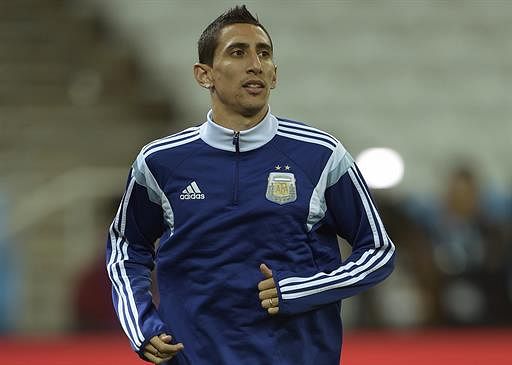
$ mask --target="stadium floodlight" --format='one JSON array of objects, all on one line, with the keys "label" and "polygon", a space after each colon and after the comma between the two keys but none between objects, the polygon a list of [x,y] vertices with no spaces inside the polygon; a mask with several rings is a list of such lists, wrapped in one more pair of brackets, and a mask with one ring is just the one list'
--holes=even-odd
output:
[{"label": "stadium floodlight", "polygon": [[364,150],[357,156],[356,161],[369,187],[375,189],[384,189],[394,187],[402,181],[404,173],[404,163],[400,154],[394,150],[389,148],[370,148]]}]

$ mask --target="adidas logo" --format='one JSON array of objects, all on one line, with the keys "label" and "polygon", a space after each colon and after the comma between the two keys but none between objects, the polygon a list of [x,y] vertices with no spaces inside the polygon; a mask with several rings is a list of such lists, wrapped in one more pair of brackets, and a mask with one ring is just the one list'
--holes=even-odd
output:
[{"label": "adidas logo", "polygon": [[182,192],[179,197],[182,200],[201,200],[205,199],[205,194],[202,193],[197,184],[194,180],[193,182],[188,185]]}]

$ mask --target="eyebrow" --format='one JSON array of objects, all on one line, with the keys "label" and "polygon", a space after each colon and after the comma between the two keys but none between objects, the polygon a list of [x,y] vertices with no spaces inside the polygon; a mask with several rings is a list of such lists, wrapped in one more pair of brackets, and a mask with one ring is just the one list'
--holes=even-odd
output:
[{"label": "eyebrow", "polygon": [[[251,46],[247,43],[241,42],[236,42],[231,44],[225,49],[228,50],[229,50],[237,48],[244,49],[244,50],[249,48]],[[271,51],[272,49],[272,47],[267,43],[266,43],[261,42],[256,44],[256,49],[265,49]]]}]

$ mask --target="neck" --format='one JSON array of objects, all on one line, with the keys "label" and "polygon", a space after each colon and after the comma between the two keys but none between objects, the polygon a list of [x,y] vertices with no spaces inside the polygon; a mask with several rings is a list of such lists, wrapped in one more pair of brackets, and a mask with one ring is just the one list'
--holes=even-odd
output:
[{"label": "neck", "polygon": [[268,111],[268,105],[263,108],[257,113],[255,115],[247,116],[234,112],[222,110],[220,110],[214,106],[212,108],[212,115],[213,121],[217,124],[234,131],[241,131],[249,129],[253,127],[263,120]]}]

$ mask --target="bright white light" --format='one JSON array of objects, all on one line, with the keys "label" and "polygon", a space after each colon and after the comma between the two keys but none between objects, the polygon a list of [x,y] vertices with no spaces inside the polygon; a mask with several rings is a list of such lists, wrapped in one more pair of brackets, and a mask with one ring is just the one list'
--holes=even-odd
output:
[{"label": "bright white light", "polygon": [[397,152],[388,148],[370,148],[361,152],[356,159],[356,161],[367,183],[370,188],[379,189],[391,188],[401,182],[404,172],[404,165],[403,160]]}]

